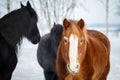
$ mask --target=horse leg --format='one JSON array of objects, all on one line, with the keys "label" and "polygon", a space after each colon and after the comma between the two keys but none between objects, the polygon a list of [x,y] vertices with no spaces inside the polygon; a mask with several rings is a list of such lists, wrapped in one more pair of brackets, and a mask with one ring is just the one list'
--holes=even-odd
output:
[{"label": "horse leg", "polygon": [[45,80],[54,80],[54,72],[50,71],[45,71],[44,69],[44,72]]}]

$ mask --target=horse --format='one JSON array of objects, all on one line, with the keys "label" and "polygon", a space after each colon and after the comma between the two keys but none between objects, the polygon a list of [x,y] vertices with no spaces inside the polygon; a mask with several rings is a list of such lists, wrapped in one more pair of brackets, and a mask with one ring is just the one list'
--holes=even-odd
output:
[{"label": "horse", "polygon": [[77,20],[69,20],[65,18],[63,21],[63,29],[62,38],[60,43],[58,47],[56,62],[56,68],[57,74],[59,78],[59,80],[106,80],[109,72],[110,66],[110,42],[108,38],[104,34],[100,32],[95,30],[91,30],[87,29],[86,25],[83,19]]},{"label": "horse", "polygon": [[63,29],[62,26],[63,25],[57,24],[54,23],[54,25],[50,32],[50,33],[45,34],[41,39],[38,46],[37,53],[37,58],[38,62],[41,66],[42,67],[44,72],[45,80],[58,80],[58,77],[56,73],[56,63],[55,65],[56,61],[57,49],[60,41],[61,39]]},{"label": "horse", "polygon": [[41,37],[38,29],[37,23],[38,19],[37,15],[35,11],[31,6],[31,5],[28,0],[26,7],[21,2],[21,8],[14,10],[4,16],[0,19],[0,80],[11,80],[12,75],[15,68],[17,64],[18,47],[19,49],[22,41],[22,40],[24,37],[28,39],[31,43],[36,44],[39,42]]}]

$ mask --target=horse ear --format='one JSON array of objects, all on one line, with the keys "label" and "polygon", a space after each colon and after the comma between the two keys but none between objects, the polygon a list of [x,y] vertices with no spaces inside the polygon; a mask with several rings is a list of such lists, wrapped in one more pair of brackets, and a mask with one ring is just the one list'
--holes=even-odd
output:
[{"label": "horse ear", "polygon": [[53,28],[51,30],[51,34],[55,33],[54,32],[54,27],[56,27],[56,23],[54,22]]},{"label": "horse ear", "polygon": [[25,7],[20,0],[21,9],[23,7]]},{"label": "horse ear", "polygon": [[30,8],[31,8],[31,5],[29,1],[27,1],[27,7]]},{"label": "horse ear", "polygon": [[78,22],[79,27],[82,29],[84,28],[85,24],[83,19],[80,19]]},{"label": "horse ear", "polygon": [[54,21],[54,26],[56,26],[56,23]]},{"label": "horse ear", "polygon": [[65,30],[69,27],[70,23],[66,18],[65,18],[63,22],[63,28],[65,28]]},{"label": "horse ear", "polygon": [[27,1],[27,6],[26,6],[29,12],[32,17],[36,15],[36,14],[32,8],[30,3],[31,2]]}]

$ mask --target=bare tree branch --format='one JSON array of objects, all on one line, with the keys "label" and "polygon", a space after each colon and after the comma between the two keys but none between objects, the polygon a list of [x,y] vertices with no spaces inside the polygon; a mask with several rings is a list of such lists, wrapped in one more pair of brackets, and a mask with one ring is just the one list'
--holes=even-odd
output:
[{"label": "bare tree branch", "polygon": [[[99,0],[100,3],[102,3],[105,9],[106,15],[106,35],[108,35],[109,29],[109,24],[108,19],[109,21],[109,13],[110,13],[113,6],[113,0],[106,0],[102,1],[104,0]],[[112,10],[112,12],[113,12],[113,11]]]},{"label": "bare tree branch", "polygon": [[39,0],[40,6],[41,15],[43,15],[45,19],[47,24],[48,24],[49,29],[50,29],[53,23],[54,22],[58,23],[62,21],[63,19],[63,18],[72,16],[72,13],[77,6],[78,2],[77,0]]},{"label": "bare tree branch", "polygon": [[103,2],[105,1],[99,0],[99,1],[105,8],[106,4]]},{"label": "bare tree branch", "polygon": [[117,9],[116,14],[120,16],[120,0],[118,0],[117,5]]},{"label": "bare tree branch", "polygon": [[10,0],[7,0],[7,11],[9,14],[10,10]]}]

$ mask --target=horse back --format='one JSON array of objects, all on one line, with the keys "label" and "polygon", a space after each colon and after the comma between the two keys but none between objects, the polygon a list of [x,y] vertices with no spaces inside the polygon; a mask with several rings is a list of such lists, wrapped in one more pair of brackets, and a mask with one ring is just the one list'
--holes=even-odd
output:
[{"label": "horse back", "polygon": [[100,41],[104,44],[107,49],[108,52],[109,50],[108,55],[110,52],[110,43],[108,38],[102,33],[98,31],[94,30],[87,30],[89,36],[93,37]]}]

